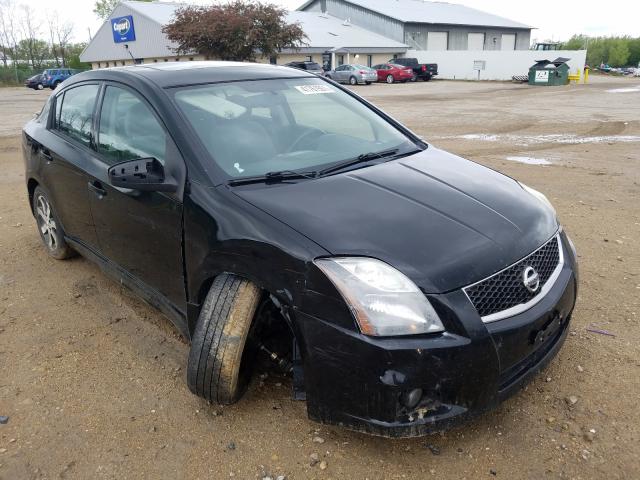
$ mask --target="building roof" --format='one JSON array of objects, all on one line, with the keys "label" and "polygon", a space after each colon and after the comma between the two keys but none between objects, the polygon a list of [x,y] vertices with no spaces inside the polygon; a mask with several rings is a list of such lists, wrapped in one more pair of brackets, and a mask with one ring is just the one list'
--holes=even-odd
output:
[{"label": "building roof", "polygon": [[161,25],[165,25],[171,22],[176,10],[180,7],[187,6],[183,3],[173,2],[163,2],[155,1],[151,2],[135,1],[122,1],[121,4],[125,5]]},{"label": "building roof", "polygon": [[333,16],[316,12],[295,11],[287,13],[287,21],[291,23],[299,22],[307,36],[306,42],[309,48],[330,49],[385,49],[398,52],[407,50],[408,46],[404,44],[357,26]]},{"label": "building roof", "polygon": [[[525,29],[530,29],[534,27],[502,17],[461,5],[439,1],[435,2],[419,0],[342,0],[346,3],[350,3],[405,23],[417,23],[486,26]],[[302,11],[317,0],[308,0],[297,9]]]}]

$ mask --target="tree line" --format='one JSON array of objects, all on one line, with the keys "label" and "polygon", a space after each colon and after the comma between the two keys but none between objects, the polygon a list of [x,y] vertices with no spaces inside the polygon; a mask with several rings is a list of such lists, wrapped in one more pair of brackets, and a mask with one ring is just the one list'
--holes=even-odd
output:
[{"label": "tree line", "polygon": [[635,38],[627,36],[593,37],[585,35],[574,35],[567,41],[562,43],[561,48],[568,50],[576,50],[587,49],[587,64],[593,67],[596,67],[602,64],[607,64],[612,67],[640,67],[640,37]]},{"label": "tree line", "polygon": [[71,22],[61,20],[57,12],[47,10],[46,15],[36,10],[29,3],[19,3],[14,0],[0,0],[0,70],[0,82],[22,81],[24,76],[51,67],[58,67],[81,68],[86,67],[79,61],[79,55],[87,44],[74,42],[72,33],[74,26]]}]

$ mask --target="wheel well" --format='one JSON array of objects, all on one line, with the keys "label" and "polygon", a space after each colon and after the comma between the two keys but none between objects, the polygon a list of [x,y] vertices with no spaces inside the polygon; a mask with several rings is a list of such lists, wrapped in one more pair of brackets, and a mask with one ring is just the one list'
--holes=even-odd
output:
[{"label": "wheel well", "polygon": [[33,215],[33,199],[35,188],[39,185],[37,181],[35,179],[31,178],[30,178],[27,183],[28,192],[29,200],[29,204]]},{"label": "wheel well", "polygon": [[[252,329],[257,334],[259,342],[273,353],[277,353],[277,358],[286,360],[287,364],[292,364],[299,358],[294,358],[294,343],[299,346],[297,336],[291,319],[287,312],[289,306],[281,303],[267,290],[261,287],[261,299],[252,322]],[[199,290],[197,298],[198,304],[201,308],[216,277],[212,277],[204,281]],[[262,367],[266,366],[262,362]]]}]

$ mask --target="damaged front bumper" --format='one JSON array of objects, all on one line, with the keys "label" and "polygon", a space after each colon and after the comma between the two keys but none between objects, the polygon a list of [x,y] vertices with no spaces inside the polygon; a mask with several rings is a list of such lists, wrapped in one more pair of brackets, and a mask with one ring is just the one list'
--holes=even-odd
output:
[{"label": "damaged front bumper", "polygon": [[430,295],[429,299],[445,324],[446,332],[428,335],[387,338],[369,337],[300,312],[295,315],[304,341],[303,353],[304,380],[309,418],[322,423],[334,424],[371,434],[390,437],[412,437],[439,431],[493,408],[523,386],[555,356],[565,340],[577,292],[577,275],[572,257],[564,266],[554,286],[540,302],[521,314],[489,324],[484,324],[462,290],[440,295]]}]

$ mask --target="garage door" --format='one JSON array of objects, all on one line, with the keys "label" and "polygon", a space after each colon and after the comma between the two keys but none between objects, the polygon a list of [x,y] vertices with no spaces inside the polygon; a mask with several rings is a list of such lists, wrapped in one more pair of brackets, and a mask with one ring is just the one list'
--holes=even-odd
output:
[{"label": "garage door", "polygon": [[516,35],[514,34],[503,34],[502,37],[501,46],[501,50],[515,50]]},{"label": "garage door", "polygon": [[447,50],[448,42],[448,32],[428,32],[427,39],[427,50]]},{"label": "garage door", "polygon": [[484,50],[485,37],[485,33],[468,33],[468,50]]}]

